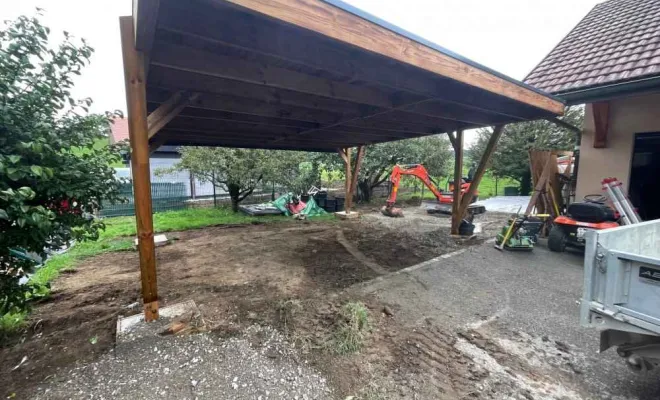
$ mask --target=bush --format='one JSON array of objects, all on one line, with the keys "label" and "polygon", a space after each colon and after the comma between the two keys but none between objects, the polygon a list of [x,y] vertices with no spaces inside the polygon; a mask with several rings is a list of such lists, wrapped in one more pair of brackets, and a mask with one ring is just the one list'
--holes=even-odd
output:
[{"label": "bush", "polygon": [[29,300],[44,293],[46,288],[29,285],[19,285],[20,278],[32,272],[36,264],[34,254],[45,260],[48,251],[60,248],[72,240],[84,241],[97,239],[104,225],[90,216],[102,206],[102,201],[117,201],[119,184],[110,165],[120,159],[120,146],[107,146],[109,127],[113,114],[99,115],[87,114],[91,99],[77,101],[70,97],[73,79],[89,61],[93,50],[83,41],[77,45],[65,31],[65,39],[57,48],[48,44],[49,29],[41,25],[37,18],[20,17],[14,21],[9,21],[0,33],[0,153],[0,315],[22,312]]}]

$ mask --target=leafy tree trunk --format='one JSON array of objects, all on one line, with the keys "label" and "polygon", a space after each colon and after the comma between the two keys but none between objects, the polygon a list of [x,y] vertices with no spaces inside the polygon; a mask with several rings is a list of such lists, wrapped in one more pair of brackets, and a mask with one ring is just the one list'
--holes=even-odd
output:
[{"label": "leafy tree trunk", "polygon": [[530,194],[532,185],[531,172],[528,168],[523,174],[521,178],[520,184],[521,182],[520,191],[520,195],[526,196]]},{"label": "leafy tree trunk", "polygon": [[227,186],[231,201],[232,211],[235,212],[239,212],[238,207],[240,200],[240,188],[238,185],[234,184],[228,184]]}]

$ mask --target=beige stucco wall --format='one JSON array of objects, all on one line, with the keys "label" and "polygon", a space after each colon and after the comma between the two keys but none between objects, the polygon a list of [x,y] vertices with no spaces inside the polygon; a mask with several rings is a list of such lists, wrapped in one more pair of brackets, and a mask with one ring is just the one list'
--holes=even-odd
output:
[{"label": "beige stucco wall", "polygon": [[585,195],[602,193],[601,184],[602,179],[608,177],[617,177],[623,184],[623,188],[627,191],[628,187],[635,133],[660,131],[660,93],[640,96],[624,98],[610,101],[609,128],[607,139],[607,147],[602,149],[593,148],[594,123],[591,104],[586,105],[582,139],[580,150],[580,156],[576,194],[576,200],[581,200]]}]

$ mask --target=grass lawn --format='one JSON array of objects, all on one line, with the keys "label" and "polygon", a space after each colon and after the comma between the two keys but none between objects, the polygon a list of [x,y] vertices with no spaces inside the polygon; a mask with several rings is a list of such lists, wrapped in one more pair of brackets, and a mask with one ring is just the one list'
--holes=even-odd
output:
[{"label": "grass lawn", "polygon": [[[34,284],[46,284],[57,278],[61,271],[75,269],[79,262],[88,257],[110,252],[131,250],[136,232],[135,217],[116,217],[105,219],[106,229],[101,234],[99,240],[78,243],[66,253],[51,257],[44,266],[38,269],[30,279]],[[164,212],[154,214],[154,228],[155,232],[181,231],[209,226],[235,224],[270,223],[290,220],[283,216],[265,216],[255,217],[232,212],[230,208],[223,207],[221,208],[196,208]],[[0,332],[15,329],[21,326],[25,319],[26,313],[0,315]],[[332,213],[328,215],[313,217],[314,220],[336,220]]]}]

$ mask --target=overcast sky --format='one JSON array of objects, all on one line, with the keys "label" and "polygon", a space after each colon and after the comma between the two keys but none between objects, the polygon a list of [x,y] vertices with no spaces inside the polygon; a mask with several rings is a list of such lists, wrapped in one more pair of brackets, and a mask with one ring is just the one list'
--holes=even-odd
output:
[{"label": "overcast sky", "polygon": [[[353,0],[345,0],[353,5],[455,52],[507,75],[520,80],[576,25],[599,0]],[[118,24],[118,16],[131,14],[131,0],[0,0],[0,20],[12,19],[21,14],[31,15],[36,7],[44,8],[45,12],[43,22],[55,32],[66,30],[78,37],[85,37],[96,50],[91,64],[77,82],[74,94],[78,98],[91,97],[95,103],[92,110],[98,112],[117,109],[125,110],[124,87]]]}]

